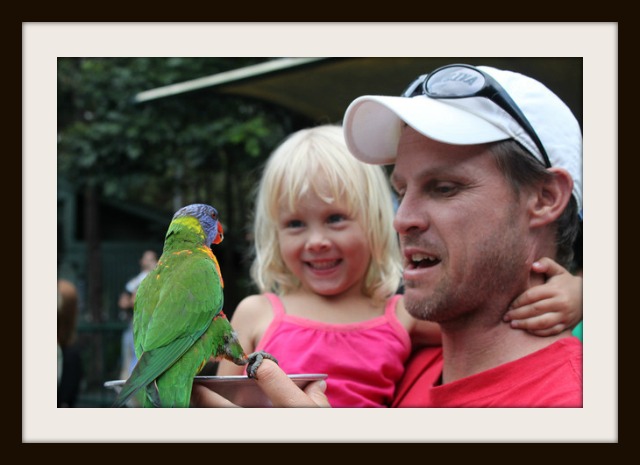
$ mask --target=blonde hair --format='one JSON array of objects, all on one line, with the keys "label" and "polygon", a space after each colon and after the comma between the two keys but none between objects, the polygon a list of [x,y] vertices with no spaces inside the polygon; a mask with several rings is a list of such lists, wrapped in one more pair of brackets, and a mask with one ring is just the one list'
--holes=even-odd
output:
[{"label": "blonde hair", "polygon": [[287,269],[281,257],[277,232],[277,221],[279,209],[284,203],[294,212],[297,200],[310,190],[328,203],[339,200],[347,206],[350,215],[357,219],[365,232],[371,248],[371,258],[365,279],[363,293],[376,299],[385,299],[395,293],[400,285],[401,273],[399,244],[393,226],[394,213],[391,190],[385,172],[381,166],[368,165],[357,160],[350,154],[345,143],[342,128],[335,125],[325,125],[298,131],[287,137],[271,155],[265,166],[258,188],[254,213],[254,258],[251,268],[251,275],[260,292],[274,292],[281,295],[298,288],[300,284],[296,277]]}]

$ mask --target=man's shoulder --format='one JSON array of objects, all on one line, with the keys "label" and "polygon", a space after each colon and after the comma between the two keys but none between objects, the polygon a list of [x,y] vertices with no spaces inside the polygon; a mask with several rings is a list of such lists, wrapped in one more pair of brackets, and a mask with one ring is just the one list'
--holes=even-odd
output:
[{"label": "man's shoulder", "polygon": [[394,398],[394,406],[423,406],[428,405],[427,399],[421,396],[427,396],[431,387],[438,381],[442,373],[443,362],[442,347],[438,346],[425,346],[414,350],[405,365],[405,371],[397,388]]},{"label": "man's shoulder", "polygon": [[583,385],[583,366],[582,343],[578,338],[571,336],[559,340],[550,345],[544,353],[532,364],[527,365],[531,369],[532,377],[531,398],[532,406],[541,407],[582,407]]},{"label": "man's shoulder", "polygon": [[569,336],[556,341],[545,349],[538,352],[538,356],[557,361],[556,363],[570,362],[573,364],[579,362],[580,370],[582,369],[583,346],[582,342],[576,336]]},{"label": "man's shoulder", "polygon": [[582,343],[576,337],[566,337],[554,342],[546,347],[524,357],[457,381],[433,388],[442,373],[443,356],[441,347],[428,347],[415,351],[407,362],[405,374],[396,392],[394,406],[413,407],[417,406],[456,407],[580,407],[582,403]]},{"label": "man's shoulder", "polygon": [[[485,376],[478,377],[484,384],[486,399],[496,407],[582,407],[582,344],[576,337],[570,336],[558,340],[540,350],[521,358],[487,371]],[[496,386],[491,386],[495,382],[490,379],[502,379]],[[476,385],[476,391],[480,390],[480,386]]]},{"label": "man's shoulder", "polygon": [[546,360],[550,368],[550,373],[556,373],[556,376],[568,378],[568,380],[574,379],[576,384],[582,384],[583,358],[583,344],[576,336],[570,336],[559,340],[547,347],[540,358]]}]

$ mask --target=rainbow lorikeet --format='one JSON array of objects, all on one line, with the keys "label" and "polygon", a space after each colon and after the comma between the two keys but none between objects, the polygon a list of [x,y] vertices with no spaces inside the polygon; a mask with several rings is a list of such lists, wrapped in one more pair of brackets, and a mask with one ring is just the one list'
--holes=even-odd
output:
[{"label": "rainbow lorikeet", "polygon": [[223,229],[216,209],[206,204],[192,204],[179,209],[174,215],[167,231],[162,254],[157,265],[140,284],[135,298],[133,323],[135,349],[138,361],[131,374],[124,384],[113,405],[119,407],[140,390],[144,392],[142,407],[189,407],[194,377],[211,357],[228,359],[239,365],[248,365],[247,374],[252,378],[264,357],[276,360],[267,353],[259,352],[246,355],[233,329],[223,311],[223,281],[218,263],[209,245],[221,243],[223,236]]}]

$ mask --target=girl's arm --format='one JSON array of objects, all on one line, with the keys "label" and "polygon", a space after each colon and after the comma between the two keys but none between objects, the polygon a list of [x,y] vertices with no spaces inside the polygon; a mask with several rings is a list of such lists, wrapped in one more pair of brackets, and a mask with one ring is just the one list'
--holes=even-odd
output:
[{"label": "girl's arm", "polygon": [[400,298],[396,306],[396,314],[399,320],[406,329],[409,334],[413,346],[428,346],[441,345],[442,341],[441,332],[439,324],[433,322],[418,320],[412,317],[407,311],[404,305],[404,299]]},{"label": "girl's arm", "polygon": [[[245,298],[239,303],[232,316],[230,322],[237,334],[239,341],[247,355],[254,351],[262,335],[261,328],[266,328],[264,324],[268,325],[269,321],[265,321],[265,316],[269,318],[273,315],[268,301],[264,296],[258,295],[254,295]],[[239,366],[230,361],[224,359],[219,361],[217,372],[218,376],[244,375],[245,366]]]},{"label": "girl's arm", "polygon": [[568,271],[550,258],[545,257],[533,263],[532,271],[546,275],[546,283],[530,288],[514,300],[509,310],[504,317],[504,321],[509,322],[513,328],[525,330],[537,336],[551,336],[576,326],[582,319],[582,277],[573,275]]},{"label": "girl's arm", "polygon": [[441,345],[442,341],[441,330],[439,324],[433,322],[420,320],[415,320],[413,328],[410,334],[413,346],[428,346]]}]

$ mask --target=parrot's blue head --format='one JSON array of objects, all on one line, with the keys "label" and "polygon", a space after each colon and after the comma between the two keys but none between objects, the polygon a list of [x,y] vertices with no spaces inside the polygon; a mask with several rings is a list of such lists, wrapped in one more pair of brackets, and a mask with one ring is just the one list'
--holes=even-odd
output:
[{"label": "parrot's blue head", "polygon": [[193,217],[198,220],[206,236],[205,243],[208,246],[212,244],[217,244],[221,242],[224,235],[222,226],[219,220],[217,210],[212,206],[205,204],[191,204],[180,209],[174,214],[173,218],[174,220],[181,217]]}]

